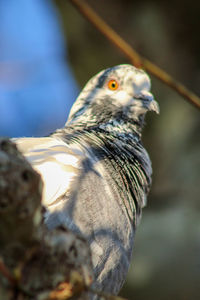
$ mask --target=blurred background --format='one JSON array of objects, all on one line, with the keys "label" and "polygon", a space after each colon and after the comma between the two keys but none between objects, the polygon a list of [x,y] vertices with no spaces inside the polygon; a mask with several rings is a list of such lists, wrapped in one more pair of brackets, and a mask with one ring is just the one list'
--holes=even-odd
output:
[{"label": "blurred background", "polygon": [[[103,69],[121,63],[129,63],[127,59],[83,18],[67,0],[52,1],[48,0],[24,0],[12,1],[0,0],[0,136],[31,136],[46,135],[55,129],[64,125],[70,108],[78,93],[91,76]],[[148,205],[144,210],[142,220],[137,232],[132,262],[127,281],[120,295],[132,300],[199,299],[200,289],[200,112],[166,86],[152,77],[152,90],[160,105],[161,112],[159,116],[150,113],[147,117],[147,125],[144,131],[143,142],[151,156],[154,170],[152,189],[148,199]],[[106,0],[96,1],[88,0],[94,9],[124,38],[141,54],[157,64],[197,94],[200,95],[200,17],[200,2],[184,0],[163,1],[155,0]]]}]

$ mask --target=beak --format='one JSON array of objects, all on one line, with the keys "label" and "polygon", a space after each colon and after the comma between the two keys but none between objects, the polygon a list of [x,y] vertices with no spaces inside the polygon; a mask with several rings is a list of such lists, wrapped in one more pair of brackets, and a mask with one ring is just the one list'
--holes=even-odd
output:
[{"label": "beak", "polygon": [[153,99],[153,101],[152,99],[150,103],[149,104],[148,109],[151,111],[153,111],[157,113],[158,115],[160,112],[160,110],[158,102]]},{"label": "beak", "polygon": [[155,113],[159,114],[160,110],[158,102],[156,100],[155,101],[153,96],[150,92],[144,91],[140,94],[133,97],[137,99],[138,99],[142,102],[142,106],[147,110],[157,112]]}]

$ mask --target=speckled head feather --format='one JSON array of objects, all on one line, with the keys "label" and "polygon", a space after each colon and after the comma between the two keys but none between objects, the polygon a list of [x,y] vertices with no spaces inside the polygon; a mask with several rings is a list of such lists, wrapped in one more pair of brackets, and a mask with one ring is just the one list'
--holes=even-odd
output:
[{"label": "speckled head feather", "polygon": [[[150,88],[151,86],[149,77],[145,72],[131,65],[123,64],[102,71],[89,80],[71,109],[67,124],[77,122],[83,122],[89,114],[91,118],[91,110],[93,110],[93,118],[94,116],[94,108],[101,109],[101,114],[108,114],[106,110],[110,103],[112,106],[112,112],[121,111],[127,117],[137,120],[139,116],[144,115],[149,110],[159,113],[159,107],[153,96],[150,92]],[[108,83],[111,80],[115,80],[119,87],[115,90],[109,89]]]}]

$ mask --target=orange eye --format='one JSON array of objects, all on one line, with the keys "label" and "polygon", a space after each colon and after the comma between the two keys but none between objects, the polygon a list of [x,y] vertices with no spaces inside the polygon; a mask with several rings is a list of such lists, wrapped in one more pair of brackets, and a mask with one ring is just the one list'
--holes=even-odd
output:
[{"label": "orange eye", "polygon": [[118,89],[119,85],[117,81],[113,79],[109,80],[108,85],[108,87],[110,90],[114,90]]}]

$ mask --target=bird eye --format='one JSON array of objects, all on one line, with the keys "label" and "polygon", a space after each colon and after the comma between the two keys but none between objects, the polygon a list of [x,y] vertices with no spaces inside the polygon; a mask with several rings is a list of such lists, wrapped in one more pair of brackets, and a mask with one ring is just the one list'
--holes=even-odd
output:
[{"label": "bird eye", "polygon": [[118,89],[119,85],[117,81],[113,79],[109,80],[108,85],[108,87],[110,90],[114,90]]}]

